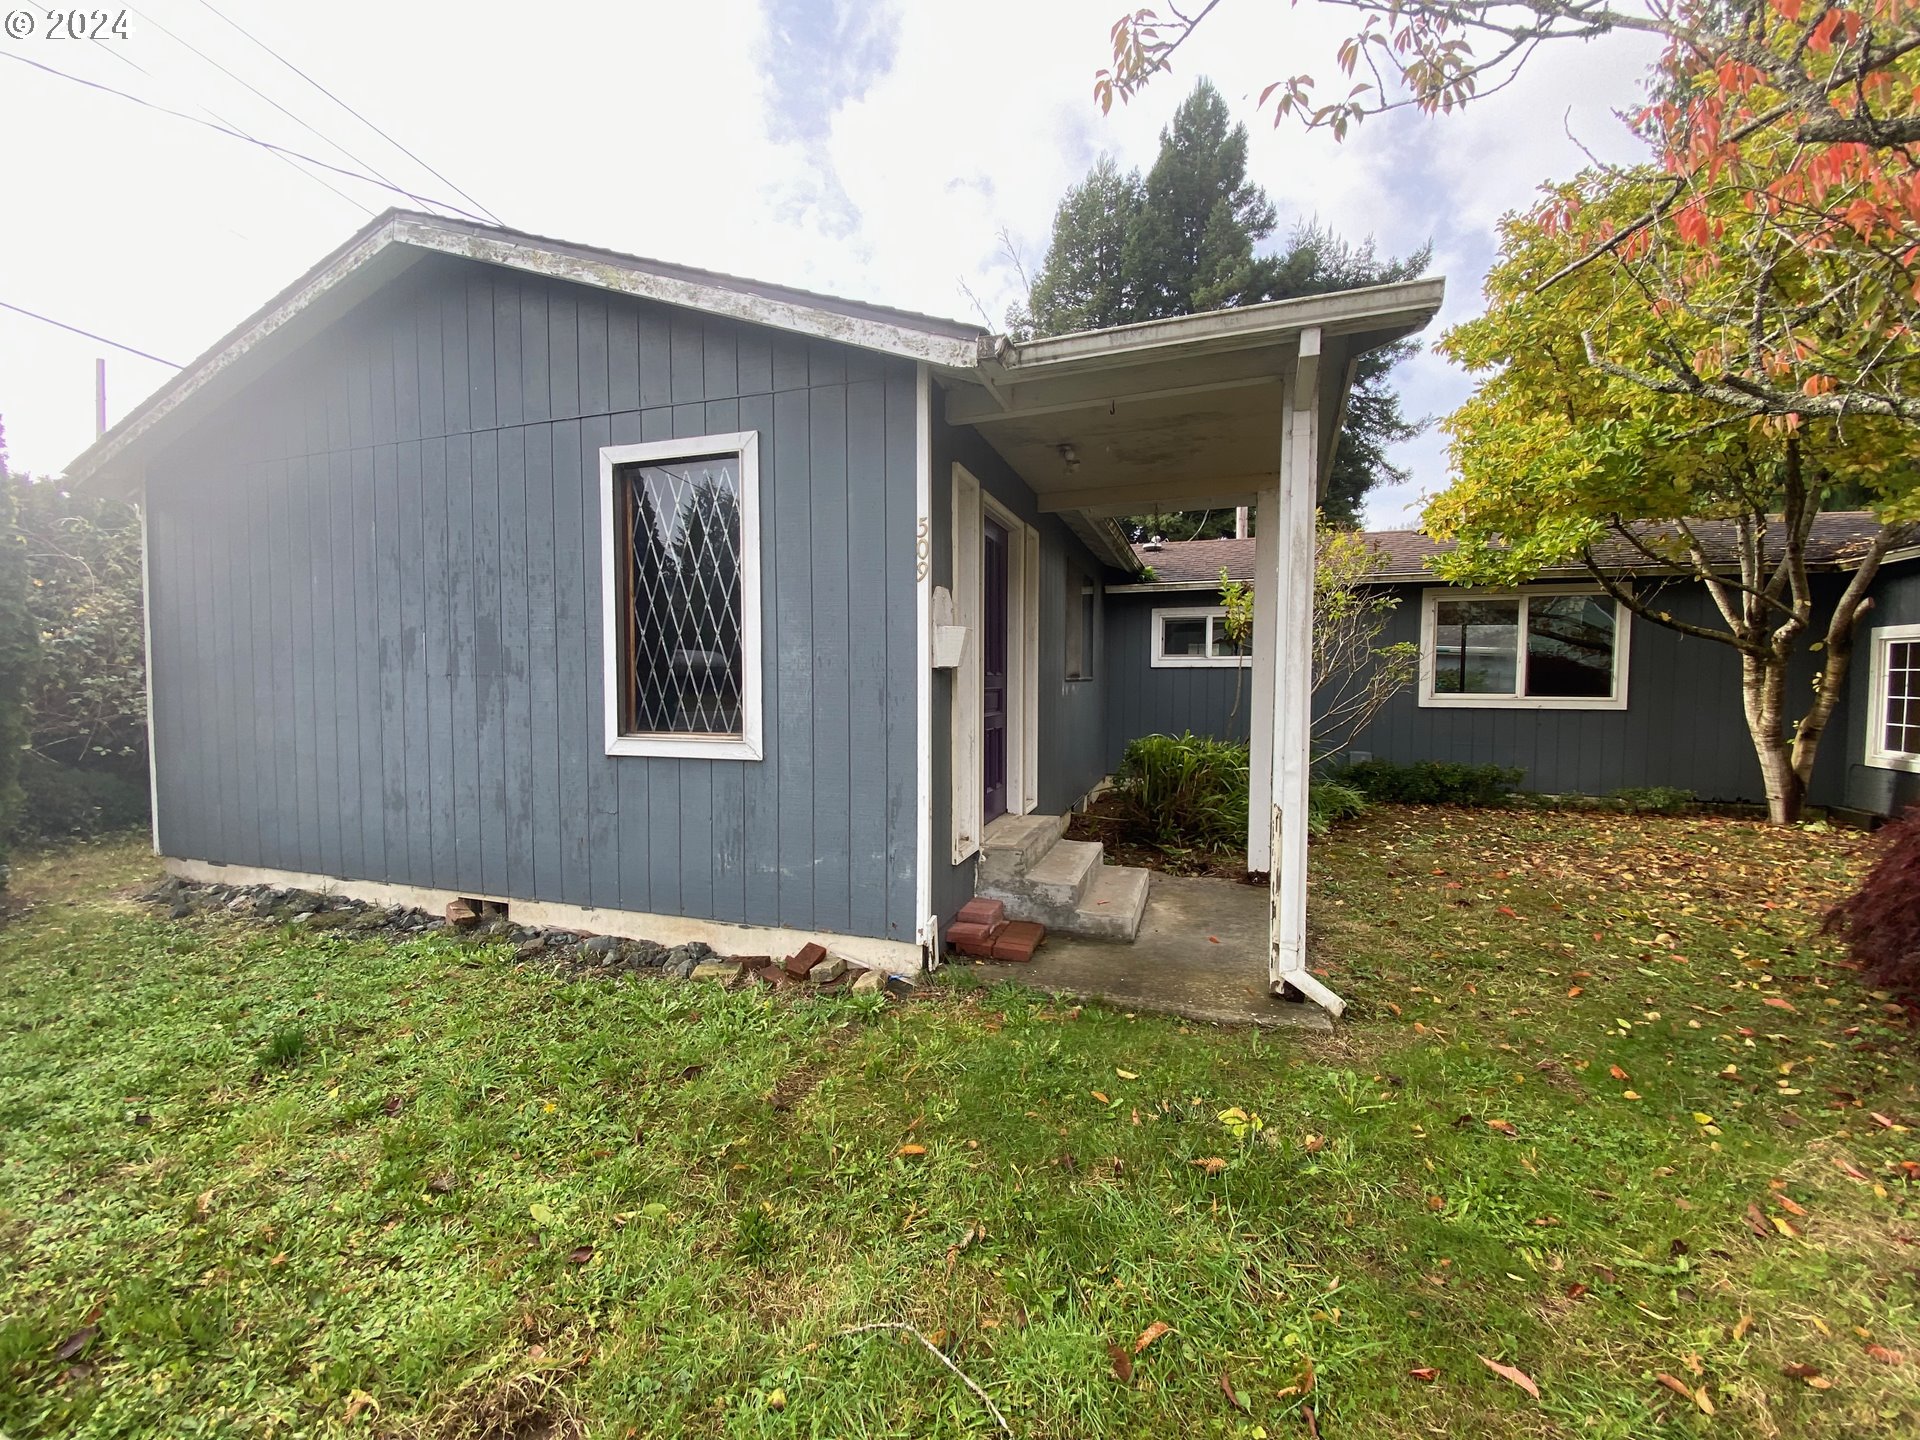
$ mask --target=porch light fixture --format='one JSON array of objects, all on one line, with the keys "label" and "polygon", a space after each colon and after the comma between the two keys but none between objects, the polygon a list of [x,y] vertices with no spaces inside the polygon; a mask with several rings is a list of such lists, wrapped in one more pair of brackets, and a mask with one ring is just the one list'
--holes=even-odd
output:
[{"label": "porch light fixture", "polygon": [[1080,463],[1075,446],[1070,443],[1060,443],[1057,448],[1058,453],[1065,467],[1068,472],[1077,472],[1080,467]]}]

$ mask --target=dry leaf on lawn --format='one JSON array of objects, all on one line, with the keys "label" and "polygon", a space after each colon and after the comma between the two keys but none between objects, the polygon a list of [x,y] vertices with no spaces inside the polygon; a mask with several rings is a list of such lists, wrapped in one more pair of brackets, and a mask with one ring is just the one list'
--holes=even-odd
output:
[{"label": "dry leaf on lawn", "polygon": [[1209,1175],[1217,1175],[1226,1169],[1227,1162],[1223,1157],[1211,1156],[1189,1162],[1192,1166],[1200,1168]]},{"label": "dry leaf on lawn", "polygon": [[1484,1356],[1477,1356],[1489,1370],[1516,1385],[1537,1401],[1541,1398],[1539,1388],[1531,1377],[1525,1372],[1515,1367],[1492,1360]]},{"label": "dry leaf on lawn", "polygon": [[1409,1377],[1425,1383],[1430,1383],[1437,1380],[1439,1372],[1435,1367],[1416,1367],[1408,1371]]},{"label": "dry leaf on lawn", "polygon": [[1172,1327],[1163,1321],[1155,1321],[1140,1334],[1134,1345],[1134,1354],[1139,1354],[1161,1337],[1170,1332]]},{"label": "dry leaf on lawn", "polygon": [[1124,1345],[1109,1343],[1107,1349],[1113,1374],[1122,1384],[1130,1384],[1133,1376],[1133,1357]]},{"label": "dry leaf on lawn", "polygon": [[1223,1393],[1232,1406],[1243,1413],[1248,1413],[1249,1407],[1236,1392],[1229,1373],[1224,1370],[1220,1377],[1220,1386]]}]

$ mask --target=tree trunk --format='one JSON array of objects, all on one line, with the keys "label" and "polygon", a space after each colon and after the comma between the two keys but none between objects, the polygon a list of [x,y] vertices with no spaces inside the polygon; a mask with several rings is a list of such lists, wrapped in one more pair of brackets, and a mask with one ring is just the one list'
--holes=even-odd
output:
[{"label": "tree trunk", "polygon": [[1773,655],[1742,652],[1743,703],[1751,737],[1762,771],[1770,822],[1781,825],[1796,823],[1801,816],[1807,785],[1794,766],[1793,748],[1785,733],[1786,666],[1784,660]]}]

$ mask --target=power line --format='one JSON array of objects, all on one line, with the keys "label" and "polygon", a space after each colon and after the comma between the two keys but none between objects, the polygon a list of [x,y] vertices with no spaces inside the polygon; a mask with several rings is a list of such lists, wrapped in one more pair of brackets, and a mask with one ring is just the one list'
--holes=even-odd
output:
[{"label": "power line", "polygon": [[112,347],[176,370],[183,368],[176,363],[150,353],[52,318],[0,299],[0,307]]},{"label": "power line", "polygon": [[134,8],[134,14],[277,110],[342,155],[378,178],[391,189],[400,188],[373,165],[351,151],[213,57],[163,24]]},{"label": "power line", "polygon": [[493,224],[505,228],[505,223],[492,211],[460,186],[319,82],[206,0],[199,0],[202,6],[362,123],[415,162],[487,216]]},{"label": "power line", "polygon": [[[324,178],[304,168],[288,155],[276,153],[275,157],[298,174],[316,183],[370,217],[375,213],[372,209]],[[92,44],[103,46],[106,53],[122,63],[130,66],[149,79],[158,79],[147,68],[125,54],[122,47],[109,44],[98,37],[92,37]],[[199,108],[214,120],[237,130],[234,123],[202,103]],[[57,14],[53,9],[35,0],[36,7],[52,19]]]},{"label": "power line", "polygon": [[307,154],[254,137],[224,124],[218,124],[154,102],[103,83],[83,78],[27,58],[9,50],[0,50],[0,57],[14,60],[60,78],[122,98],[143,107],[178,118],[278,154],[292,157],[342,176],[391,190],[422,206],[438,206],[479,223],[489,223],[482,217],[449,202],[424,196],[365,174],[332,164]]}]

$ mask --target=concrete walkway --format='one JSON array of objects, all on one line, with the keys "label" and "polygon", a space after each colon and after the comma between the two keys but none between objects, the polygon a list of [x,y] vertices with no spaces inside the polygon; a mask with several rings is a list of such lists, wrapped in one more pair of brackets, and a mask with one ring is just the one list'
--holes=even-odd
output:
[{"label": "concrete walkway", "polygon": [[1153,873],[1140,933],[1133,943],[1050,934],[1030,964],[974,964],[974,972],[989,983],[1005,980],[1045,991],[1098,1000],[1130,1010],[1170,1014],[1211,1023],[1332,1030],[1332,1021],[1317,1005],[1275,999],[1267,991],[1268,892],[1266,888],[1217,879],[1177,877]]}]

